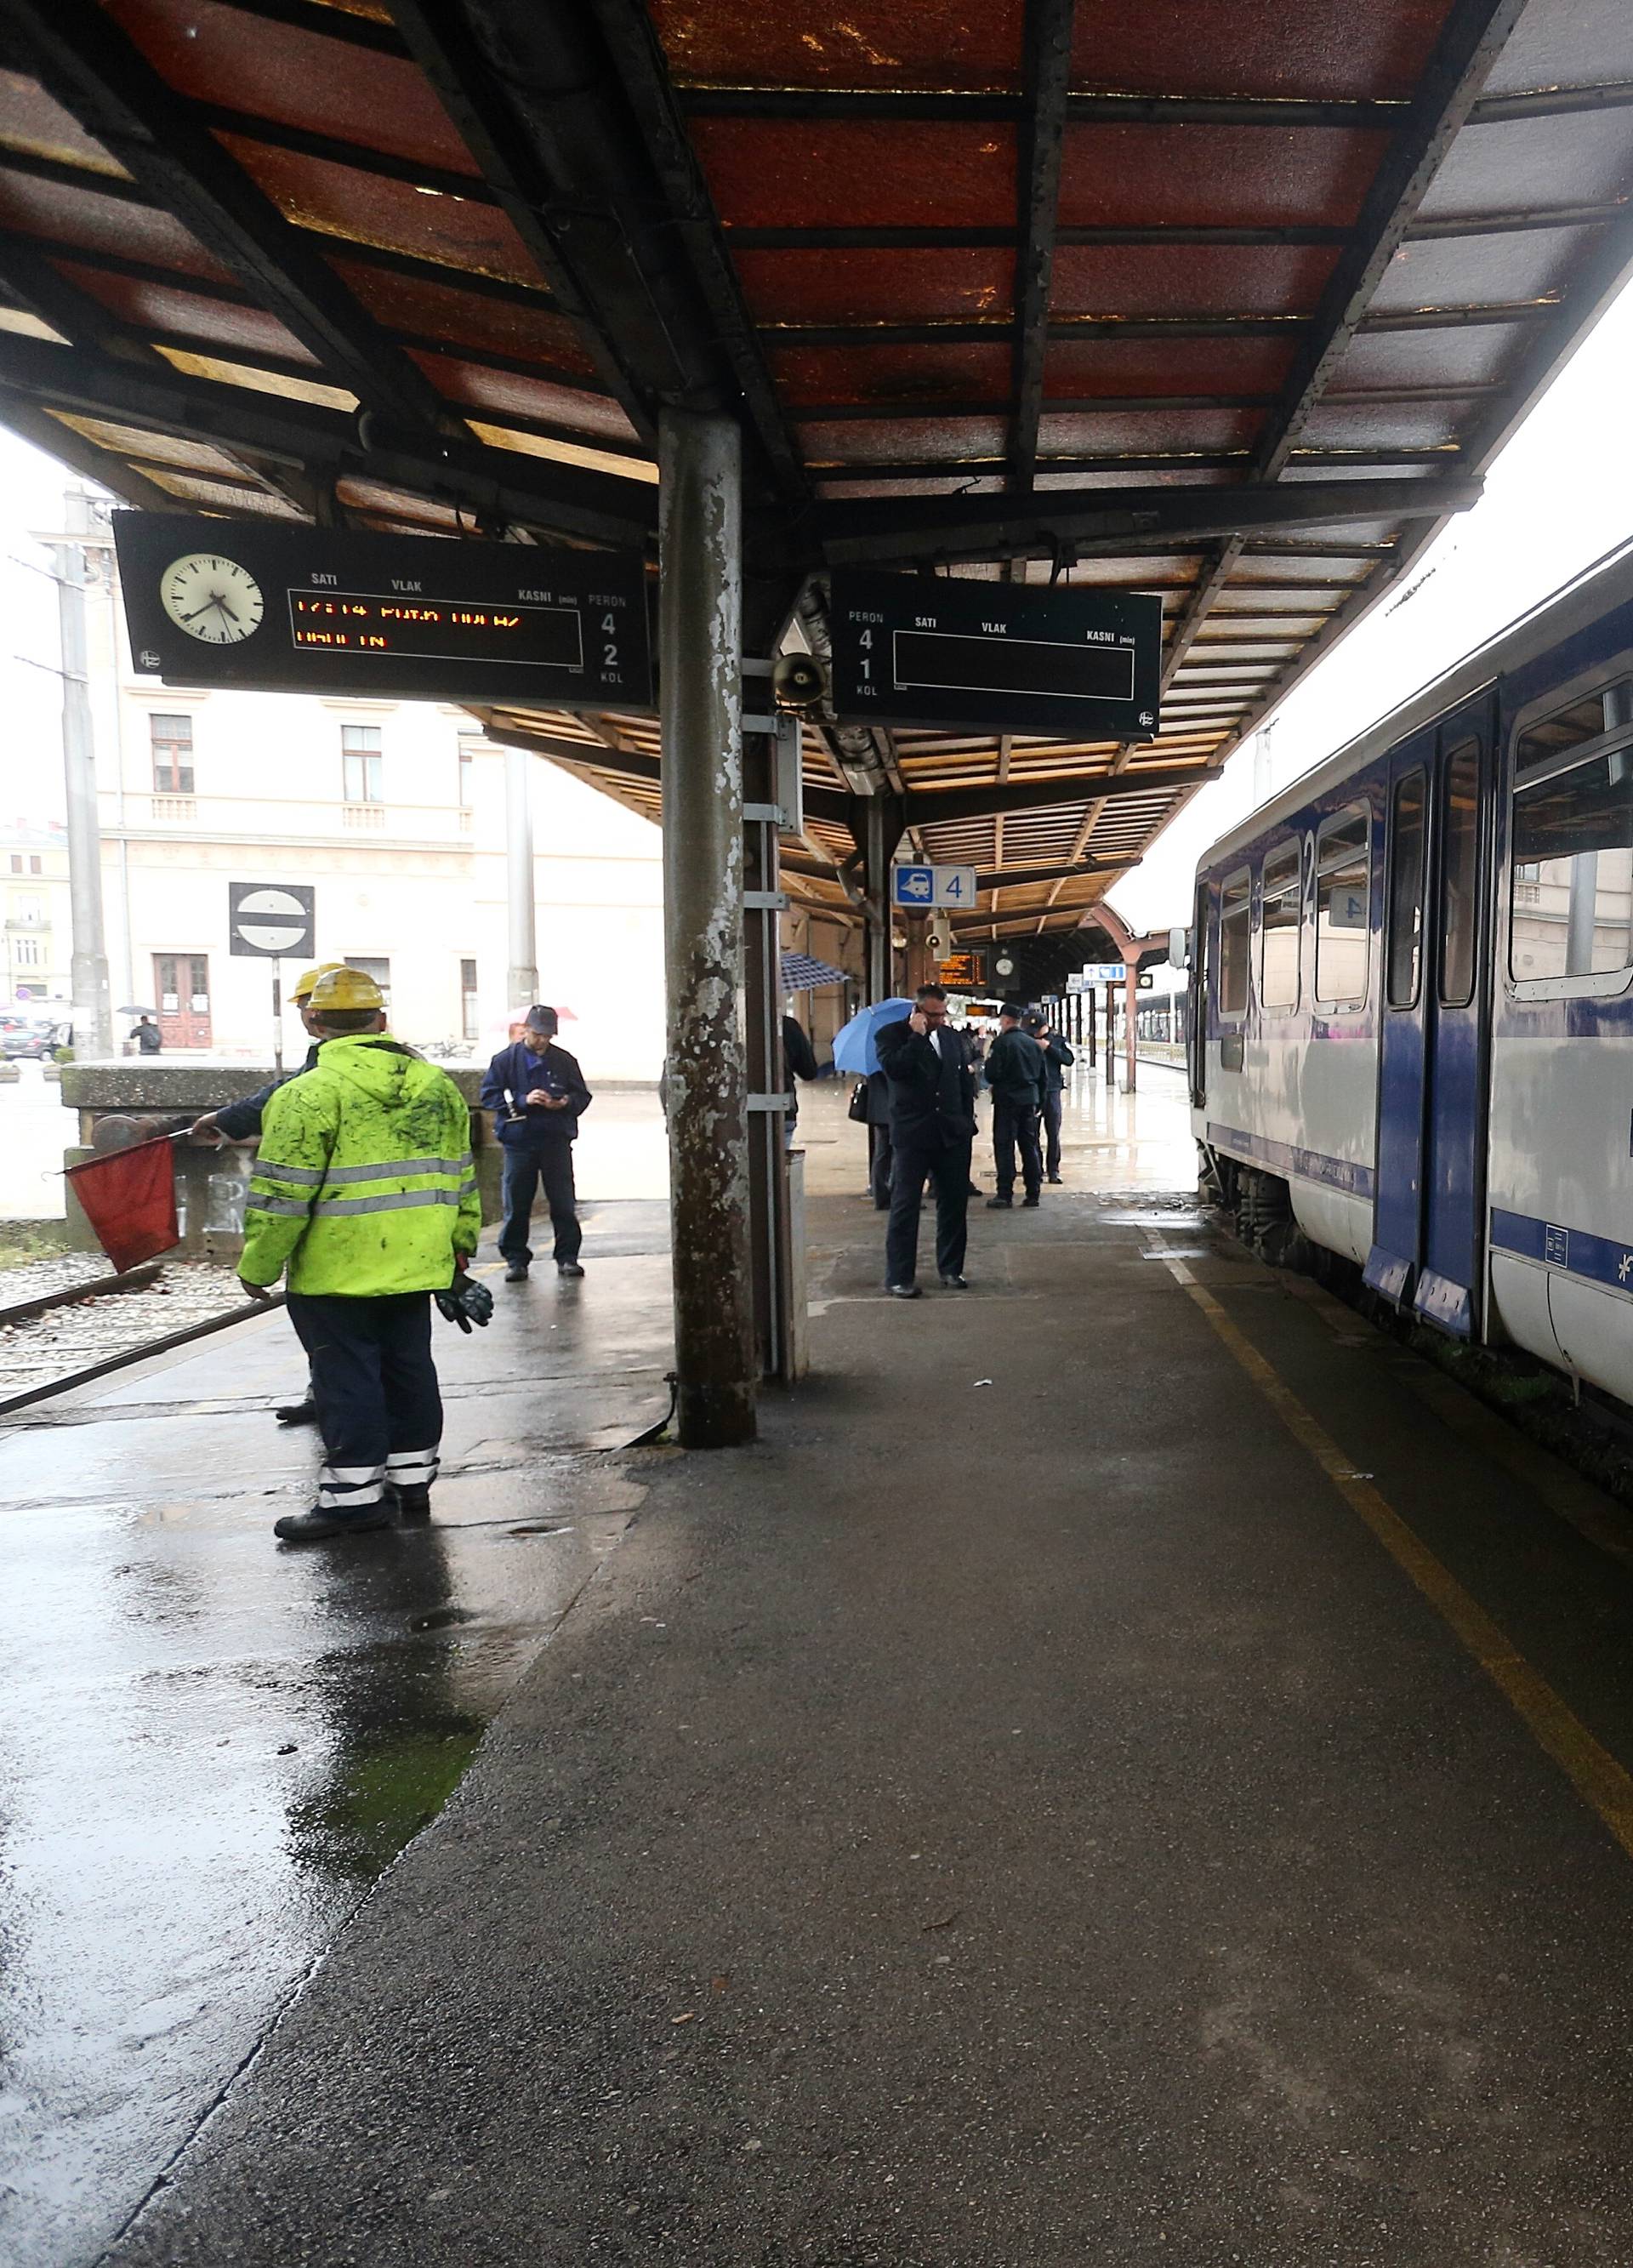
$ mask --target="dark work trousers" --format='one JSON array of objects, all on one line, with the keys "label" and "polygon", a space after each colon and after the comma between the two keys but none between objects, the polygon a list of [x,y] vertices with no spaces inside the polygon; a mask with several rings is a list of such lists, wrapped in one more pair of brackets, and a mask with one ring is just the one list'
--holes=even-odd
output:
[{"label": "dark work trousers", "polygon": [[311,1362],[313,1388],[326,1456],[320,1477],[318,1508],[343,1514],[379,1505],[387,1483],[428,1485],[437,1476],[443,1408],[430,1346],[431,1295],[417,1292],[379,1297],[287,1294],[288,1313]]},{"label": "dark work trousers", "polygon": [[538,1185],[541,1180],[554,1231],[553,1256],[557,1264],[577,1260],[583,1235],[576,1213],[576,1196],[571,1144],[558,1140],[535,1147],[504,1146],[502,1186],[504,1219],[498,1249],[506,1263],[528,1264],[533,1256],[528,1242],[529,1222]]},{"label": "dark work trousers", "polygon": [[1044,1167],[1049,1177],[1058,1176],[1061,1167],[1061,1137],[1063,1094],[1061,1089],[1046,1090],[1043,1102],[1042,1123],[1046,1143]]},{"label": "dark work trousers", "polygon": [[995,1095],[992,1130],[998,1196],[1011,1197],[1016,1175],[1016,1148],[1019,1150],[1021,1176],[1027,1197],[1038,1195],[1043,1177],[1038,1109],[1033,1104],[1014,1101],[1002,1095]]},{"label": "dark work trousers", "polygon": [[916,1282],[920,1206],[927,1177],[934,1184],[937,1199],[937,1268],[942,1276],[962,1273],[965,1260],[971,1142],[967,1138],[941,1147],[896,1143],[886,1236],[886,1282],[893,1285]]},{"label": "dark work trousers", "polygon": [[894,1164],[894,1147],[890,1128],[887,1124],[873,1124],[869,1126],[870,1158],[870,1187],[874,1204],[877,1210],[886,1210],[889,1207]]}]

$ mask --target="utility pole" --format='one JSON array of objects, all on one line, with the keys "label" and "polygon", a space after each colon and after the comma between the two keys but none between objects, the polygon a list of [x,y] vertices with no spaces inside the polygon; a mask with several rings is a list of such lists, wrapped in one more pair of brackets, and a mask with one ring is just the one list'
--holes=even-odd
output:
[{"label": "utility pole", "polygon": [[105,1057],[113,1053],[111,995],[103,924],[99,813],[89,682],[85,603],[86,554],[85,544],[72,539],[92,534],[90,497],[70,490],[64,497],[64,529],[69,540],[55,545],[63,686],[63,740],[72,937],[71,983],[75,1051],[83,1057]]},{"label": "utility pole", "polygon": [[507,1005],[531,1005],[539,999],[540,981],[537,962],[534,873],[530,765],[533,760],[525,750],[508,747],[505,752],[505,786],[509,963],[507,974]]}]

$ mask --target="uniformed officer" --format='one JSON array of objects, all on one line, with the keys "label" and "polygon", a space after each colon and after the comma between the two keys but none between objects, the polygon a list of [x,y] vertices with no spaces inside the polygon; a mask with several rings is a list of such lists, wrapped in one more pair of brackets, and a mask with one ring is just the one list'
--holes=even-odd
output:
[{"label": "uniformed officer", "polygon": [[276,1521],[274,1533],[287,1542],[318,1541],[381,1527],[391,1518],[391,1498],[403,1518],[428,1518],[441,1436],[441,1403],[430,1347],[430,1293],[447,1288],[477,1248],[481,1218],[466,1104],[452,1079],[386,1034],[380,989],[364,973],[340,967],[318,980],[308,1005],[320,1049],[316,1064],[278,1088],[267,1103],[246,1212],[246,1241],[238,1272],[249,1295],[262,1299],[288,1265],[288,1312],[309,1356],[326,1456],[314,1507]]}]

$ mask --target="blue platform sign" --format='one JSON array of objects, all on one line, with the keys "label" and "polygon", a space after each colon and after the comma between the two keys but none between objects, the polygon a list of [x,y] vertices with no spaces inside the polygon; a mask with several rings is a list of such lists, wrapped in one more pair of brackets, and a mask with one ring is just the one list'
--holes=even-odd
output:
[{"label": "blue platform sign", "polygon": [[977,898],[976,871],[973,866],[952,865],[896,865],[892,867],[892,902],[895,907],[908,911],[947,908],[957,909],[974,908]]}]

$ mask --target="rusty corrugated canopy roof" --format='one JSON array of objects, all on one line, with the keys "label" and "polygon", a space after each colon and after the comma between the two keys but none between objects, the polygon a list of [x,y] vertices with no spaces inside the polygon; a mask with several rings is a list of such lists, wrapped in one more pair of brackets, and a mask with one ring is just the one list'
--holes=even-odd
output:
[{"label": "rusty corrugated canopy roof", "polygon": [[[820,647],[824,568],[844,560],[1161,591],[1167,618],[1162,736],[1136,747],[916,731],[806,733],[811,827],[789,879],[811,902],[845,908],[858,795],[884,792],[916,848],[980,867],[987,890],[968,935],[1071,928],[1282,691],[1408,567],[1633,265],[1633,11],[1622,0],[855,0],[842,11],[777,0],[8,0],[0,45],[0,417],[138,506],[301,516],[441,536],[507,530],[592,543],[651,540],[660,404],[734,410],[747,438],[747,634],[763,645],[794,606]],[[661,788],[655,727],[640,718],[492,712],[489,721],[655,814]]]}]

